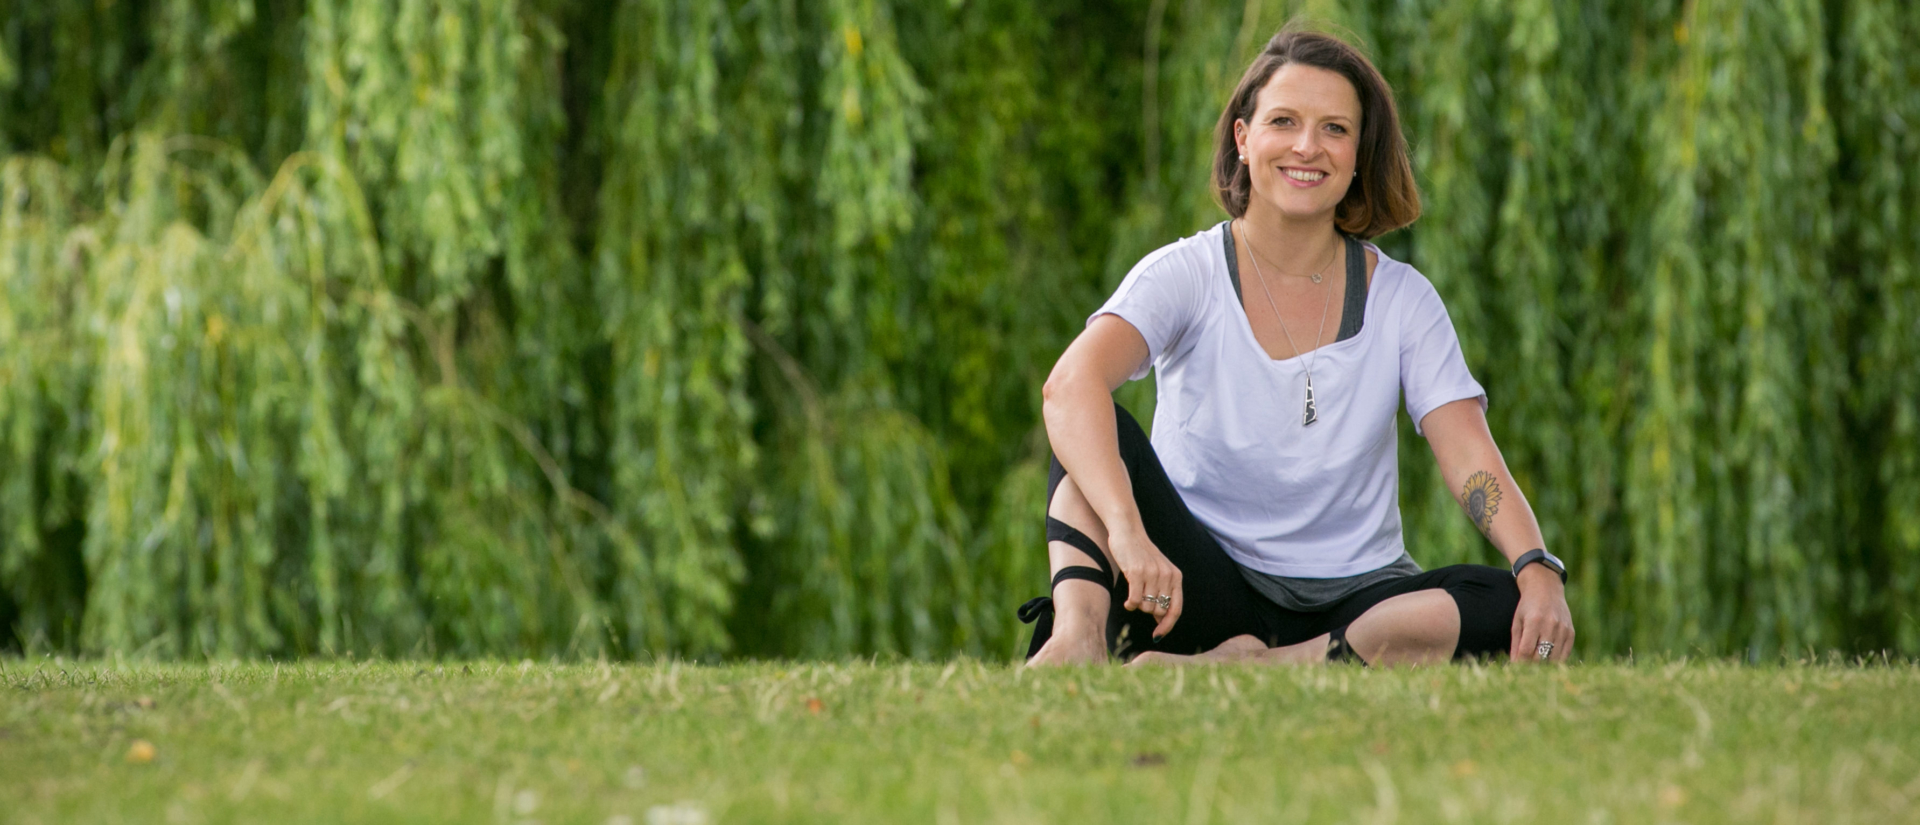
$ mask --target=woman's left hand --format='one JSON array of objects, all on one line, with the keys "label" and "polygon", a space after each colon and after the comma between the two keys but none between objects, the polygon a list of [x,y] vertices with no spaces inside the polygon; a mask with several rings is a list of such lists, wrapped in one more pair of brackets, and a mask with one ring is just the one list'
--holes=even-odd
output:
[{"label": "woman's left hand", "polygon": [[1552,649],[1547,661],[1562,662],[1570,655],[1575,634],[1563,584],[1557,573],[1541,564],[1531,564],[1521,571],[1518,582],[1521,595],[1513,620],[1510,660],[1539,662],[1538,647],[1541,642],[1552,643]]}]

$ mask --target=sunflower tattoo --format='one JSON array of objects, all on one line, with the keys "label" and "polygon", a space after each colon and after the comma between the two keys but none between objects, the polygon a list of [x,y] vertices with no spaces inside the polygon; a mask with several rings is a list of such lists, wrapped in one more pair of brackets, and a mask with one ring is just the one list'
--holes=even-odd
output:
[{"label": "sunflower tattoo", "polygon": [[1462,498],[1462,505],[1470,519],[1483,535],[1490,539],[1492,517],[1498,512],[1501,492],[1498,482],[1491,474],[1485,471],[1479,471],[1470,476],[1463,489]]}]

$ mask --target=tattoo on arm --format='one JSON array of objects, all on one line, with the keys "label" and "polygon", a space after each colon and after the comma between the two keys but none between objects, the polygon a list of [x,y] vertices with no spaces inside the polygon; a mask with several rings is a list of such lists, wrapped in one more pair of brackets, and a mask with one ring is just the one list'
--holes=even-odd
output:
[{"label": "tattoo on arm", "polygon": [[1493,516],[1498,512],[1501,495],[1500,487],[1496,478],[1486,471],[1479,471],[1470,476],[1463,488],[1461,500],[1462,505],[1470,519],[1483,535],[1491,541],[1491,524]]}]

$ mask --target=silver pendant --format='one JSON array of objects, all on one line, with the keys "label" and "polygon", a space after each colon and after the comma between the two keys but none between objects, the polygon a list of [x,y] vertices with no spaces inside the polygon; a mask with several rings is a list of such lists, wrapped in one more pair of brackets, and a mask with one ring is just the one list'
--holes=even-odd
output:
[{"label": "silver pendant", "polygon": [[1303,426],[1309,426],[1317,422],[1317,415],[1314,392],[1310,375],[1307,380],[1305,399],[1305,406]]}]

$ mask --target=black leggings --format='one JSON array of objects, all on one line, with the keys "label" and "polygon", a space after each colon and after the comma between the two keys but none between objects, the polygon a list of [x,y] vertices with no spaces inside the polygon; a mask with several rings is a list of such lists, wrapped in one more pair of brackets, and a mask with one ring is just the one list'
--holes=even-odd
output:
[{"label": "black leggings", "polygon": [[[1048,516],[1048,541],[1064,541],[1091,555],[1103,571],[1070,567],[1063,577],[1112,582],[1107,633],[1108,649],[1125,660],[1148,650],[1185,654],[1207,651],[1236,636],[1250,634],[1272,647],[1296,644],[1323,634],[1340,631],[1374,605],[1400,594],[1440,588],[1453,597],[1460,614],[1460,634],[1453,658],[1493,656],[1510,650],[1511,625],[1520,595],[1510,570],[1482,565],[1456,565],[1379,583],[1361,590],[1317,612],[1294,611],[1275,604],[1249,585],[1236,563],[1189,510],[1165,472],[1145,432],[1125,409],[1115,404],[1120,451],[1147,536],[1181,572],[1185,608],[1175,627],[1161,640],[1151,638],[1157,621],[1152,614],[1123,608],[1128,589],[1123,577],[1106,570],[1108,562],[1095,544],[1078,530]],[[1051,619],[1051,602],[1036,598],[1021,609],[1022,620]],[[1056,457],[1051,465],[1047,503],[1067,473]],[[1041,621],[1029,652],[1030,658],[1050,634],[1052,621]]]}]

